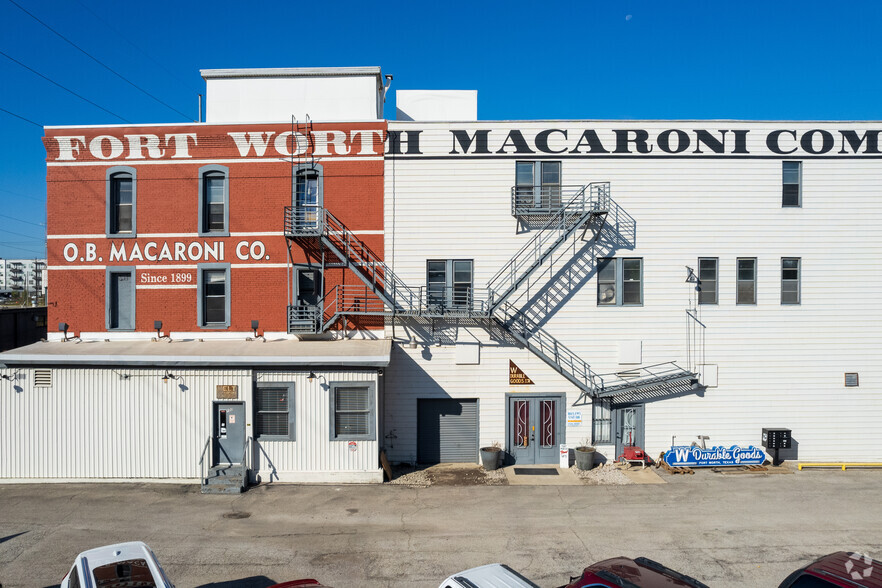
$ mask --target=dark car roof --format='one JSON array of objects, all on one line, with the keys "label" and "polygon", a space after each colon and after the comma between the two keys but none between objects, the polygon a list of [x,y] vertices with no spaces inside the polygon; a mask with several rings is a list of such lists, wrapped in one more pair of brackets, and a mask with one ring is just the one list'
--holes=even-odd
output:
[{"label": "dark car roof", "polygon": [[[852,586],[866,588],[882,588],[882,563],[861,554],[842,551],[827,555],[806,566],[805,571],[815,576],[835,581],[842,586]],[[868,571],[869,575],[864,576]]]},{"label": "dark car roof", "polygon": [[[640,557],[633,559],[625,557],[616,557],[598,562],[586,568],[581,579],[586,580],[586,576],[592,574],[613,586],[648,588],[670,588],[675,587],[698,588],[707,588],[707,586],[695,579],[670,569],[665,566],[647,558]],[[569,586],[582,586],[580,582],[574,582]]]}]

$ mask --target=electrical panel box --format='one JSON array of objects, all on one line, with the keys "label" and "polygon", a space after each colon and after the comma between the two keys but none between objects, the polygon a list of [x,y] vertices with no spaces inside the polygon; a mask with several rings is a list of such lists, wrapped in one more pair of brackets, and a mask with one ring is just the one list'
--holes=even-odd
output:
[{"label": "electrical panel box", "polygon": [[767,449],[791,449],[791,429],[775,428],[762,428],[762,445]]}]

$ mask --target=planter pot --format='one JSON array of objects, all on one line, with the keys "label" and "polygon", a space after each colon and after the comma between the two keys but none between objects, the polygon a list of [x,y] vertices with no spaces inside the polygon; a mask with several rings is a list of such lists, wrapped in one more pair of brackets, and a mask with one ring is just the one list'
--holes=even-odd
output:
[{"label": "planter pot", "polygon": [[576,467],[581,470],[589,470],[593,468],[594,465],[595,447],[579,447],[575,449],[575,457]]},{"label": "planter pot", "polygon": [[485,470],[495,470],[498,468],[499,460],[502,454],[501,450],[496,448],[488,447],[480,449],[482,464]]}]

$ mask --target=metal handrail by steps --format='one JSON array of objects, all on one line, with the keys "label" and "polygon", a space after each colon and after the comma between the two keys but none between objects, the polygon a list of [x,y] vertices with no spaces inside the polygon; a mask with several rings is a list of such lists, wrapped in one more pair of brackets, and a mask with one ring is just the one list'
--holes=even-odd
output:
[{"label": "metal handrail by steps", "polygon": [[[487,283],[489,306],[491,311],[501,304],[566,240],[595,216],[605,214],[610,210],[610,186],[609,181],[582,186],[568,202],[551,215],[549,219],[537,232]],[[517,192],[513,189],[513,199],[517,198]]]}]

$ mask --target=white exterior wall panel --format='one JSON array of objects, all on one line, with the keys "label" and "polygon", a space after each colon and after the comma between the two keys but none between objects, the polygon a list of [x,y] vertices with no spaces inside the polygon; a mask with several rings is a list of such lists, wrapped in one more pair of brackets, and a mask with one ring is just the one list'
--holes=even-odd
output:
[{"label": "white exterior wall panel", "polygon": [[357,440],[355,452],[350,449],[348,441],[331,440],[331,409],[329,384],[336,382],[372,382],[379,390],[377,370],[327,371],[314,370],[316,378],[309,380],[309,372],[256,372],[257,383],[274,382],[294,383],[295,441],[273,440],[269,441],[255,440],[254,475],[260,475],[263,481],[302,482],[382,482],[382,472],[379,468],[379,407],[374,414],[374,430],[377,434],[373,440]]},{"label": "white exterior wall panel", "polygon": [[200,473],[199,460],[211,432],[213,398],[217,384],[235,384],[243,391],[250,390],[250,370],[174,370],[179,380],[162,381],[165,370],[143,369],[52,368],[52,386],[46,387],[34,386],[34,369],[6,369],[3,374],[18,375],[16,380],[3,382],[4,392],[0,397],[0,410],[4,424],[0,431],[0,481],[35,479],[73,480],[86,479],[199,479]]},{"label": "white exterior wall panel", "polygon": [[[643,341],[643,365],[675,360],[685,367],[689,351],[686,309],[694,297],[684,266],[697,267],[697,257],[719,257],[719,304],[700,306],[701,320],[706,323],[703,362],[719,365],[719,387],[707,389],[703,397],[689,396],[646,405],[646,449],[654,455],[669,446],[673,434],[682,439],[706,433],[714,444],[759,443],[761,427],[789,427],[798,443],[800,460],[850,459],[860,461],[882,458],[880,370],[882,312],[875,303],[882,285],[882,274],[875,270],[882,244],[877,228],[882,220],[882,172],[877,159],[837,158],[839,142],[826,159],[808,156],[682,158],[675,155],[656,159],[621,156],[574,159],[562,154],[562,185],[584,184],[592,181],[610,181],[613,199],[636,223],[634,247],[587,252],[588,259],[607,256],[643,258],[643,305],[641,307],[597,307],[594,263],[580,276],[581,284],[567,301],[548,315],[544,329],[575,351],[599,373],[614,372],[627,367],[618,365],[618,341]],[[475,287],[479,289],[535,232],[516,233],[516,220],[510,215],[510,187],[515,183],[515,161],[539,159],[530,155],[499,159],[495,155],[446,159],[453,147],[450,129],[492,129],[490,151],[495,153],[511,128],[529,137],[541,129],[562,128],[577,138],[586,127],[605,137],[612,129],[648,129],[652,138],[666,128],[749,129],[747,148],[752,153],[768,154],[764,140],[771,129],[867,129],[866,123],[754,123],[729,121],[673,122],[390,123],[390,130],[421,130],[420,147],[425,157],[404,158],[388,155],[386,164],[386,259],[409,285],[425,285],[426,259],[474,259]],[[487,398],[503,398],[508,386],[504,379],[485,381],[476,378],[493,361],[493,352],[483,348],[475,380],[480,382],[482,443],[505,425],[490,418]],[[409,411],[399,414],[393,399],[400,404],[413,395],[406,382],[388,381],[387,428],[399,428],[395,456],[415,452],[415,442],[400,439]],[[803,160],[802,208],[781,208],[781,159]],[[736,257],[757,257],[757,305],[735,305]],[[795,307],[780,305],[781,257],[801,257],[801,304]],[[432,349],[436,394],[465,395],[450,372],[466,366],[453,366],[445,347]],[[860,388],[844,388],[843,372],[860,372]],[[528,298],[524,287],[510,301],[521,307]],[[560,379],[571,398],[575,387]],[[573,252],[553,264],[558,270]],[[500,354],[528,353],[510,348]]]}]

